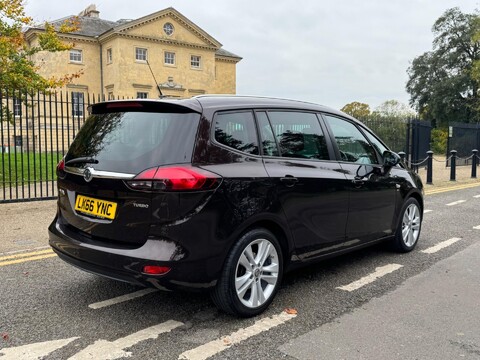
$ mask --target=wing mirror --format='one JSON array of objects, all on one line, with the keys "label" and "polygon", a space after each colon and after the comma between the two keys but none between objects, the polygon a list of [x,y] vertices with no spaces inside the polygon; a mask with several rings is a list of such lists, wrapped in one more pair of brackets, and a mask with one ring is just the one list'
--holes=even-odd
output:
[{"label": "wing mirror", "polygon": [[384,168],[390,168],[395,166],[399,163],[401,159],[399,155],[397,153],[390,151],[386,150],[388,151],[384,151],[383,156],[383,164]]}]

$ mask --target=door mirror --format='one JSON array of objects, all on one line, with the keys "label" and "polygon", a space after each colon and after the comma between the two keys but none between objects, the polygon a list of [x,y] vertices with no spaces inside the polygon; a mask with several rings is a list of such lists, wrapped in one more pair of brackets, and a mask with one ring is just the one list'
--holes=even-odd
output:
[{"label": "door mirror", "polygon": [[390,151],[386,150],[388,151],[384,151],[383,156],[383,164],[385,168],[390,168],[395,166],[399,163],[401,159],[399,155],[394,152]]}]

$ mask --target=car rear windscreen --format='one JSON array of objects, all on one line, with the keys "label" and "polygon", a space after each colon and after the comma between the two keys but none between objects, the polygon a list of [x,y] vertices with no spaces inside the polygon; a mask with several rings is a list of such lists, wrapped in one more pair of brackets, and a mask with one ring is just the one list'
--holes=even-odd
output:
[{"label": "car rear windscreen", "polygon": [[[191,160],[200,114],[194,113],[122,112],[95,114],[89,117],[75,138],[67,154],[66,161],[81,157],[92,157],[99,162],[98,164],[88,164],[97,170],[136,174],[148,168],[155,166],[182,163],[189,163]],[[83,164],[77,164],[72,166],[83,166]]]}]

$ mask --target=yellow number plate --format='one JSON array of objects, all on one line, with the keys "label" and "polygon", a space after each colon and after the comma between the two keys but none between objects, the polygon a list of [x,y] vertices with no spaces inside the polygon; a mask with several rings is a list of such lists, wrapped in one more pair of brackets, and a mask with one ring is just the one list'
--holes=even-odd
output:
[{"label": "yellow number plate", "polygon": [[116,203],[97,199],[84,196],[80,195],[77,195],[75,206],[76,211],[101,218],[114,219],[115,217],[117,205]]}]

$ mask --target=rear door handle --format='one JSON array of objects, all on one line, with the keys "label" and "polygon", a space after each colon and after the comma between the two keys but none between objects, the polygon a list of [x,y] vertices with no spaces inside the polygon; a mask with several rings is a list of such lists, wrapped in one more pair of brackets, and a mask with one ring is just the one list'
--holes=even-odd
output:
[{"label": "rear door handle", "polygon": [[299,180],[295,177],[291,175],[285,175],[285,177],[280,178],[280,181],[286,185],[287,187],[291,187],[295,185],[298,181]]}]

